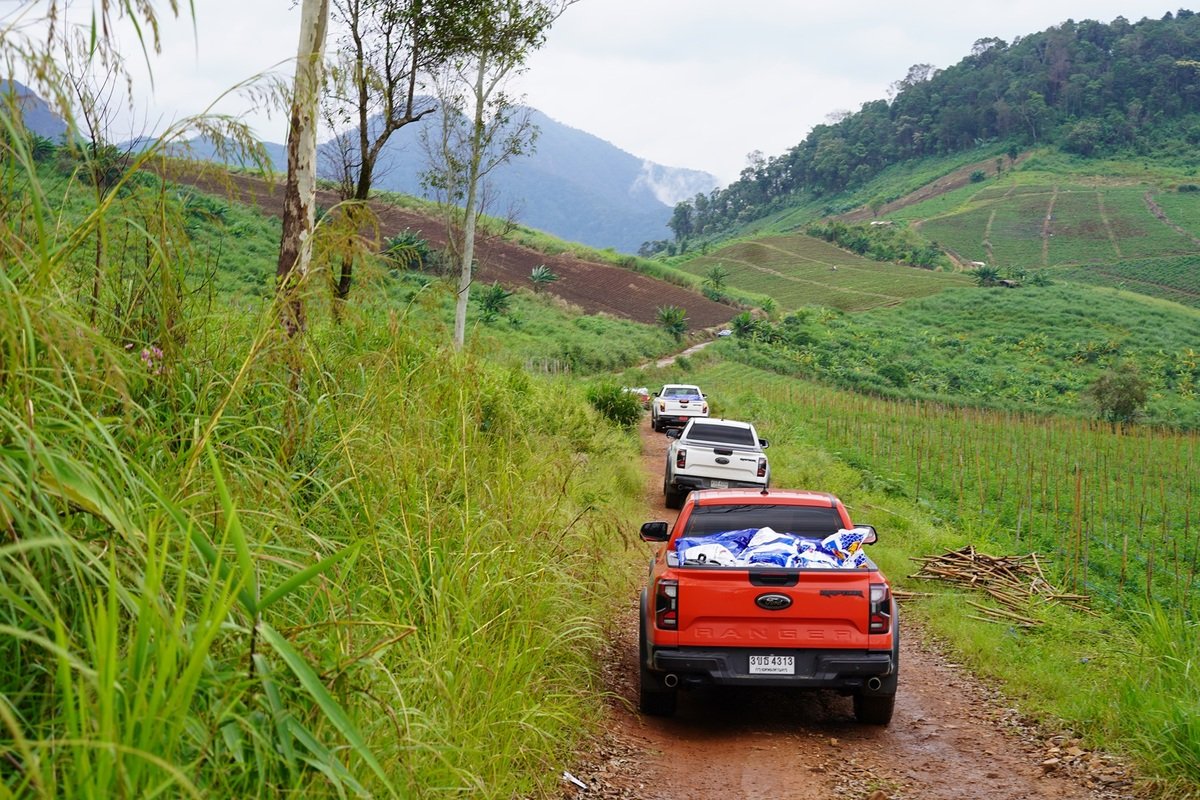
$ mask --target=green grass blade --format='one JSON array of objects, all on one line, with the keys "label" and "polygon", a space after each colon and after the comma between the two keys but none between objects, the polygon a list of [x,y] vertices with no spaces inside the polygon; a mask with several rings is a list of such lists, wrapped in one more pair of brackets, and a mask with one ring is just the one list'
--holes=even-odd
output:
[{"label": "green grass blade", "polygon": [[215,454],[210,446],[208,452],[216,489],[226,520],[226,531],[234,545],[240,569],[243,573],[244,589],[239,595],[248,612],[257,617],[259,610],[257,577],[245,533],[241,525],[239,516],[223,476]]},{"label": "green grass blade", "polygon": [[306,584],[314,578],[323,574],[337,564],[351,555],[356,553],[360,547],[356,544],[345,548],[329,557],[298,572],[271,591],[259,602],[259,610],[265,610],[274,603]]},{"label": "green grass blade", "polygon": [[303,657],[295,650],[287,639],[268,624],[263,622],[258,625],[262,636],[278,653],[331,722],[388,789],[389,795],[397,795],[389,779],[362,736],[345,711],[330,694],[315,672]]}]

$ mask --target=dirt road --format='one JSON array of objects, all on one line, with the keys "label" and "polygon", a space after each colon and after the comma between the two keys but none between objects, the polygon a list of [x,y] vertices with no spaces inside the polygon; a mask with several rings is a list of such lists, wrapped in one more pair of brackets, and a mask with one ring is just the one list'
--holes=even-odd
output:
[{"label": "dirt road", "polygon": [[[588,786],[584,790],[565,783],[564,797],[654,800],[822,800],[826,798],[862,798],[872,800],[929,800],[1059,798],[1067,800],[1111,800],[1134,797],[1128,775],[1109,757],[1083,750],[1076,740],[1035,730],[997,693],[948,660],[911,621],[903,629],[900,682],[894,719],[887,729],[854,723],[850,699],[831,692],[801,693],[715,689],[681,693],[677,715],[669,719],[646,717],[637,712],[637,602],[632,595],[613,636],[604,671],[608,692],[606,735],[571,772]],[[662,471],[667,439],[644,423],[641,428],[646,485],[646,519],[672,519],[676,515],[662,504]]]}]

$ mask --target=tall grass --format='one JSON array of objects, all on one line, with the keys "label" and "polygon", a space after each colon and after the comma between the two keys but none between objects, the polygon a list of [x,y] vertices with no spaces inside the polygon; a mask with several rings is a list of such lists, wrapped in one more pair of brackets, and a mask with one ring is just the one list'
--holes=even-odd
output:
[{"label": "tall grass", "polygon": [[[0,784],[15,796],[54,797],[444,795],[506,797],[549,792],[558,763],[595,714],[592,659],[608,599],[624,585],[606,561],[640,491],[634,440],[598,419],[578,390],[453,351],[444,330],[377,297],[336,327],[318,312],[312,331],[299,345],[283,341],[269,303],[224,303],[187,280],[198,272],[181,196],[132,176],[109,206],[72,212],[46,196],[39,171],[12,136],[2,157],[14,191],[0,212]],[[92,302],[95,261],[82,257],[98,229],[149,257],[136,265],[114,248],[100,265],[98,302]],[[299,392],[294,391],[293,364],[301,364]]]}]

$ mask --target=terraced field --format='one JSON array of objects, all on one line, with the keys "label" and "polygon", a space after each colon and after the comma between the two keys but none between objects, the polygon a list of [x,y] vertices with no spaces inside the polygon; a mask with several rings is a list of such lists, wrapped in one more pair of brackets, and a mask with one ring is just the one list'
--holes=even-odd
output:
[{"label": "terraced field", "polygon": [[1200,253],[1191,255],[1146,259],[1127,262],[1079,267],[1068,267],[1054,272],[1057,277],[1081,283],[1117,288],[1164,299],[1190,306],[1200,308]]},{"label": "terraced field", "polygon": [[773,297],[783,311],[809,305],[818,305],[853,311],[895,305],[911,298],[929,296],[951,286],[960,286],[969,282],[965,276],[872,261],[840,249],[823,241],[803,235],[789,235],[738,243],[686,263],[680,268],[702,277],[717,264],[729,272],[727,282],[732,286]]},{"label": "terraced field", "polygon": [[950,211],[934,207],[909,209],[910,217],[926,210],[934,213],[919,224],[922,233],[969,261],[983,261],[1001,268],[1037,268],[1046,266],[1131,264],[1147,259],[1159,259],[1195,253],[1200,244],[1200,196],[1173,192],[1150,193],[1145,185],[1045,184],[987,186]]}]

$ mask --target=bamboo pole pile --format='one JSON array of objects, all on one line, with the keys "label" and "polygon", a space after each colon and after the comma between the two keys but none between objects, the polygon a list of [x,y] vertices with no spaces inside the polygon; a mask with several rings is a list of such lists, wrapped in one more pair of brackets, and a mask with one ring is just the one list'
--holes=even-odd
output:
[{"label": "bamboo pole pile", "polygon": [[941,581],[979,589],[986,593],[999,607],[968,601],[967,604],[984,615],[967,615],[973,619],[1003,623],[1019,627],[1033,628],[1042,624],[1042,620],[1032,615],[1035,605],[1060,604],[1090,613],[1087,596],[1060,591],[1046,578],[1036,554],[997,557],[977,552],[972,544],[967,546],[935,556],[912,557],[921,567],[909,578]]}]

